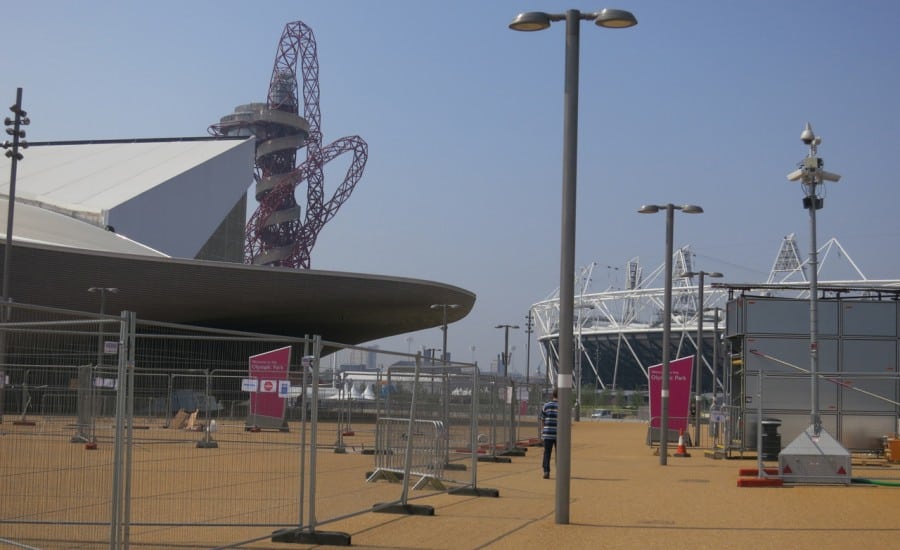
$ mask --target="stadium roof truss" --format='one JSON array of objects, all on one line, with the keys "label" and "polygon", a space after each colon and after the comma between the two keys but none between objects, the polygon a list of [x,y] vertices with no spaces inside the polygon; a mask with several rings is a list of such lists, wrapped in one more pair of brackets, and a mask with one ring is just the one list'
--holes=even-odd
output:
[{"label": "stadium roof truss", "polygon": [[[595,262],[582,269],[575,283],[574,325],[575,349],[581,360],[581,380],[595,380],[598,388],[617,387],[634,388],[647,386],[649,367],[659,363],[662,350],[665,263],[659,265],[644,278],[638,258],[627,261],[625,290],[607,288],[600,292],[589,292]],[[726,284],[705,282],[703,304],[699,304],[698,280],[680,277],[680,273],[692,271],[690,246],[683,246],[673,253],[671,340],[673,359],[695,353],[698,323],[703,313],[704,339],[711,342],[717,319],[720,331],[725,329],[725,306],[735,292],[747,293],[756,291],[801,299],[809,297],[808,283],[804,271],[808,262],[801,261],[793,233],[784,238],[766,283]],[[547,298],[531,306],[536,325],[548,383],[553,383],[558,373],[559,298],[557,289]],[[832,238],[819,249],[820,274],[827,258],[837,256],[846,261],[858,279],[819,282],[821,292],[853,292],[860,295],[900,290],[900,281],[875,281],[867,279],[837,240]],[[703,353],[704,370],[713,373],[712,358]],[[575,361],[577,378],[579,361]]]}]

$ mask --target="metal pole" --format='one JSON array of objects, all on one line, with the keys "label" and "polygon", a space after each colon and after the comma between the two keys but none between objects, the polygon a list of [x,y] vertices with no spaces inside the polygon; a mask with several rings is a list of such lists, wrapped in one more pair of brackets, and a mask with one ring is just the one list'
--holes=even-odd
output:
[{"label": "metal pole", "polygon": [[447,323],[447,304],[442,304],[443,312],[443,320],[442,329],[443,333],[442,346],[442,362],[445,366],[447,363],[448,356],[447,349],[447,334],[448,330]]},{"label": "metal pole", "polygon": [[505,332],[504,344],[503,367],[503,371],[502,376],[507,378],[508,374],[509,350],[509,325],[504,326]]},{"label": "metal pole", "polygon": [[816,213],[818,198],[816,194],[816,183],[814,180],[809,186],[809,196],[810,230],[811,240],[809,265],[810,269],[810,337],[811,407],[811,422],[814,433],[817,437],[821,429],[821,421],[819,413],[818,392],[818,365],[817,342],[818,325],[817,314],[817,260]]},{"label": "metal pole", "polygon": [[[11,160],[8,201],[7,224],[5,242],[2,289],[2,307],[0,307],[0,320],[4,323],[8,321],[10,316],[9,307],[9,280],[13,234],[13,226],[15,199],[15,191],[17,175],[17,165],[19,157],[20,137],[20,127],[29,123],[26,117],[23,121],[23,113],[21,108],[23,89],[17,87],[16,102],[13,109],[15,116],[13,128],[12,149],[6,153]],[[6,361],[6,331],[2,330],[0,334],[0,372],[0,424],[2,424],[5,407]]]},{"label": "metal pole", "polygon": [[312,376],[311,417],[310,421],[311,429],[310,437],[309,476],[308,525],[309,531],[314,531],[316,526],[316,517],[315,510],[316,500],[317,454],[316,450],[318,422],[320,361],[322,346],[320,334],[313,337],[311,372]]},{"label": "metal pole", "polygon": [[695,427],[693,444],[699,447],[700,437],[700,419],[701,397],[701,386],[702,380],[701,373],[703,362],[703,312],[704,290],[704,281],[705,271],[699,271],[698,310],[697,341],[696,346],[695,369],[695,416],[694,421]]},{"label": "metal pole", "polygon": [[531,310],[530,309],[526,317],[526,332],[527,336],[526,345],[526,387],[528,387],[530,393],[530,350],[531,336],[533,332],[533,319]]},{"label": "metal pole", "polygon": [[104,326],[102,318],[105,312],[105,300],[106,288],[99,288],[100,296],[100,311],[101,319],[99,320],[98,329],[97,365],[98,370],[102,366],[103,352],[103,338]]},{"label": "metal pole", "polygon": [[803,201],[804,207],[809,210],[810,226],[809,276],[810,282],[810,331],[811,421],[813,433],[817,437],[822,429],[819,411],[818,386],[818,351],[817,347],[818,325],[817,303],[818,297],[818,275],[816,210],[823,207],[823,200],[817,196],[816,186],[825,181],[840,181],[840,175],[826,172],[822,169],[824,161],[817,157],[817,147],[822,139],[813,133],[811,126],[808,122],[801,136],[801,140],[810,147],[808,155],[801,163],[800,168],[787,176],[790,181],[801,180],[805,196]]},{"label": "metal pole", "polygon": [[20,126],[22,122],[21,110],[23,89],[17,87],[16,101],[14,110],[15,114],[15,120],[13,128],[14,133],[13,137],[10,174],[6,236],[5,241],[3,274],[2,293],[3,301],[6,302],[9,297],[9,275],[11,260],[11,254],[13,234],[13,225],[18,156],[20,132]]},{"label": "metal pole", "polygon": [[556,524],[568,524],[571,474],[571,425],[573,354],[573,323],[575,264],[577,160],[579,63],[579,40],[580,26],[578,10],[567,10],[566,15],[566,26],[563,157],[561,249],[560,268],[559,370],[557,383],[559,406],[557,440],[557,463],[555,520]]},{"label": "metal pole", "polygon": [[[715,317],[714,320],[713,358],[712,373],[712,393],[713,405],[718,411],[718,404],[716,396],[717,392],[717,373],[719,362],[719,307],[713,309]],[[712,444],[714,452],[718,444],[719,430],[719,423],[715,424],[714,438]]]},{"label": "metal pole", "polygon": [[663,325],[662,358],[661,416],[660,429],[660,448],[659,459],[660,465],[667,465],[669,410],[669,380],[670,358],[671,305],[672,299],[672,272],[674,204],[666,204],[666,244],[664,294],[664,314]]},{"label": "metal pole", "polygon": [[[429,307],[432,309],[442,308],[442,330],[443,334],[442,339],[442,363],[447,365],[448,361],[449,355],[447,348],[447,333],[448,329],[447,322],[447,308],[456,308],[460,306],[457,304],[445,304],[433,304]],[[432,365],[434,364],[432,354]]]},{"label": "metal pole", "polygon": [[[306,358],[310,355],[310,341],[309,334],[305,334],[303,342],[303,355],[301,361],[301,369],[302,373],[301,382],[301,395],[300,399],[301,413],[301,419],[299,463],[299,483],[298,506],[298,528],[303,527],[304,509],[304,503],[306,470],[306,449],[307,415],[306,413],[308,401],[307,396],[308,371],[310,371],[311,363],[307,364]],[[313,452],[315,452],[315,446],[312,446]],[[337,352],[333,353],[336,357]]]},{"label": "metal pole", "polygon": [[[506,377],[508,374],[508,365],[510,356],[509,351],[509,329],[519,329],[518,325],[501,324],[494,327],[500,329],[501,328],[505,330],[504,349],[498,362],[498,376]],[[501,371],[500,364],[502,364],[502,369]]]},{"label": "metal pole", "polygon": [[713,402],[716,402],[717,373],[719,362],[719,314],[720,308],[717,307],[713,309],[715,315],[714,322],[713,358],[712,375],[712,388]]},{"label": "metal pole", "polygon": [[575,378],[575,394],[574,421],[580,422],[581,418],[581,413],[580,409],[582,404],[582,364],[584,351],[582,341],[582,323],[581,312],[584,306],[579,304],[578,309],[577,322],[578,328],[577,337],[577,341],[574,352],[576,353],[574,370]]}]

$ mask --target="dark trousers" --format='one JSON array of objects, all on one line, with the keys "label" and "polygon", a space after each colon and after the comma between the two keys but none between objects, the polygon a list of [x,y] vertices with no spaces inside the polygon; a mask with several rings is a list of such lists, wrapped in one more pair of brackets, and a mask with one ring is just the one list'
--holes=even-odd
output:
[{"label": "dark trousers", "polygon": [[543,472],[548,473],[550,472],[550,463],[553,449],[556,444],[556,439],[544,439],[543,442],[544,448],[542,465],[543,469]]}]

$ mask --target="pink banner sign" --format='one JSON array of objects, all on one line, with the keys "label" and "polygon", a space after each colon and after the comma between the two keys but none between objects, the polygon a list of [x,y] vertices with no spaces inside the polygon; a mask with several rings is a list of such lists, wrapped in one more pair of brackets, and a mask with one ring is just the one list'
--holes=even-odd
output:
[{"label": "pink banner sign", "polygon": [[249,357],[249,376],[258,381],[256,392],[252,392],[250,396],[250,410],[252,414],[282,420],[285,412],[285,399],[277,393],[278,381],[287,379],[291,354],[291,346],[281,348]]},{"label": "pink banner sign", "polygon": [[[694,356],[689,356],[670,361],[669,368],[668,428],[676,430],[687,429],[690,409],[690,399],[691,385]],[[661,404],[662,384],[662,363],[649,368],[650,383],[649,390],[651,428],[659,428],[661,424],[661,416],[662,408]]]}]

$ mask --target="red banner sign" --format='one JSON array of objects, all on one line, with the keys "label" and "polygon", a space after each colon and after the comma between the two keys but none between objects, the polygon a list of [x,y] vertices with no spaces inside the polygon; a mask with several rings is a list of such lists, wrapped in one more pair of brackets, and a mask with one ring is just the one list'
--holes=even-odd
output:
[{"label": "red banner sign", "polygon": [[287,379],[292,347],[289,346],[249,357],[249,376],[258,381],[256,392],[252,392],[250,396],[250,413],[258,417],[266,417],[283,420],[285,412],[285,399],[277,393],[278,381]]},{"label": "red banner sign", "polygon": [[[669,362],[669,378],[668,427],[673,430],[688,429],[688,423],[690,411],[690,403],[691,385],[694,356],[687,356]],[[659,428],[661,424],[662,364],[649,367],[650,384],[649,389],[651,428]]]}]

